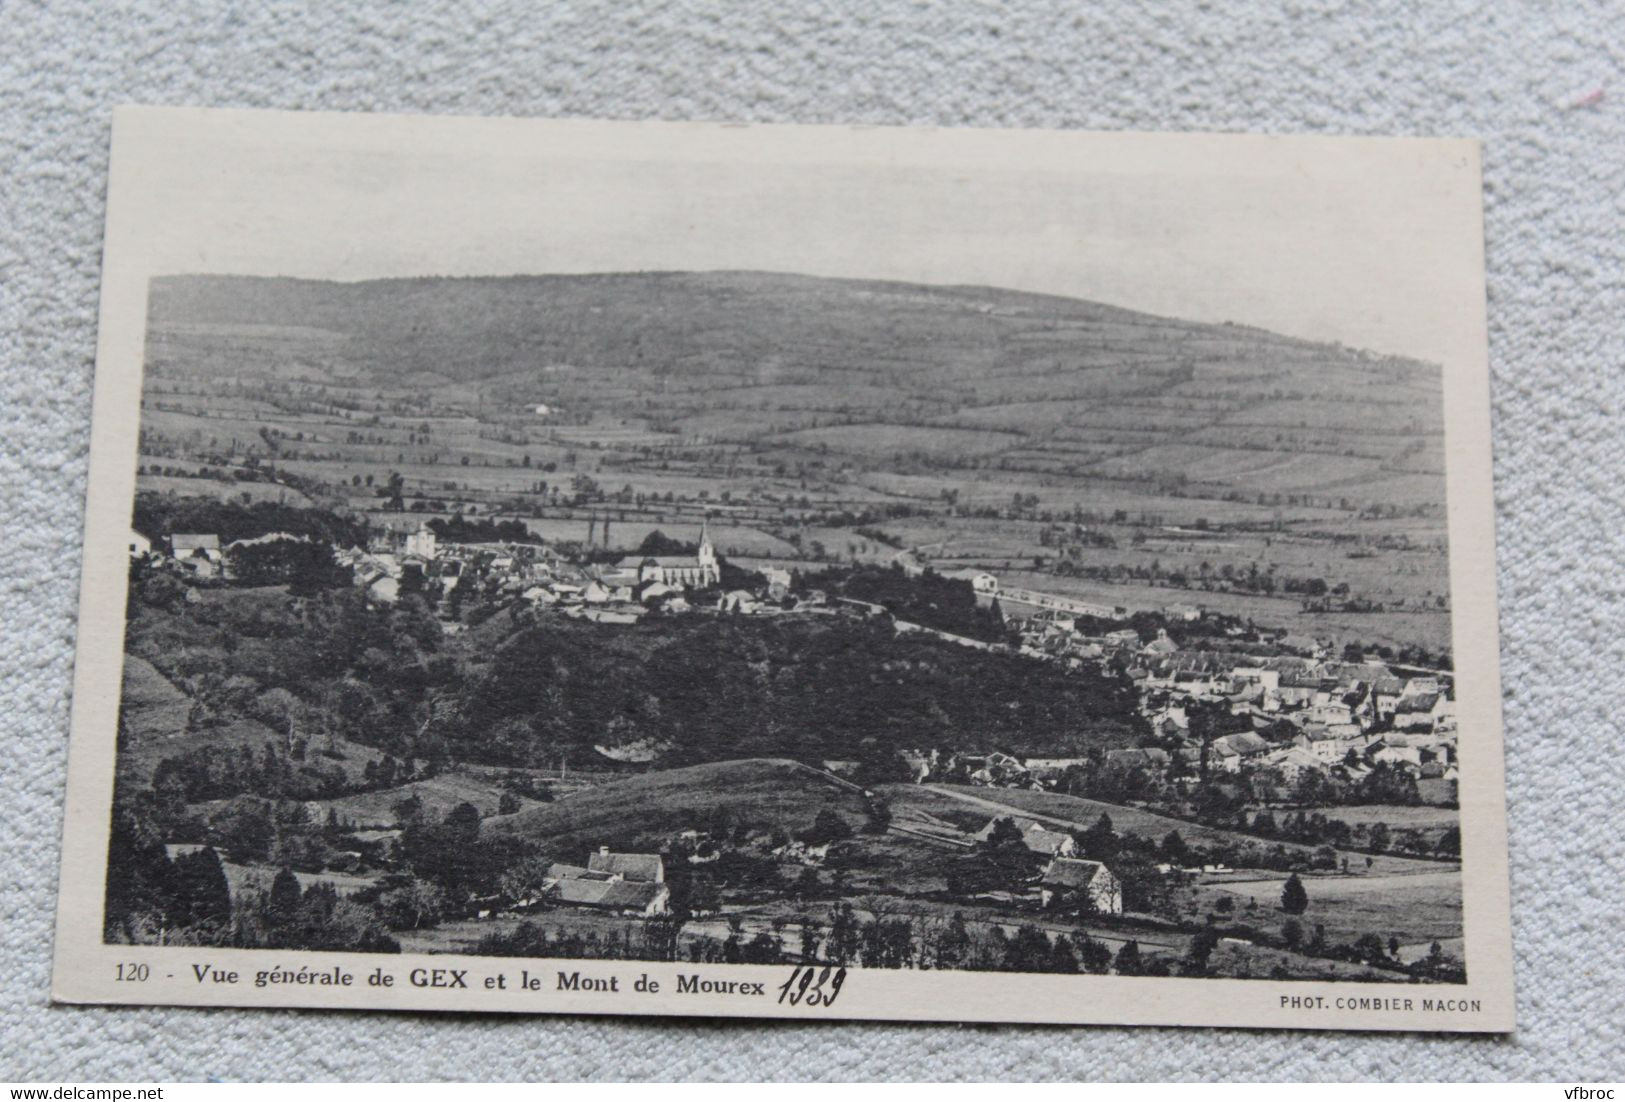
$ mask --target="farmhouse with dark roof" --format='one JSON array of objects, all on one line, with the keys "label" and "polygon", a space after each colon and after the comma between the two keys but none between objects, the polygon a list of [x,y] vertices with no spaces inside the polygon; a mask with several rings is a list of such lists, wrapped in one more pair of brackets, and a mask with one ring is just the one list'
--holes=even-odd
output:
[{"label": "farmhouse with dark roof", "polygon": [[548,868],[545,892],[556,903],[594,908],[650,917],[665,914],[669,911],[670,891],[664,882],[663,859],[657,854],[614,853],[602,846],[598,852],[591,854],[586,867],[555,863]]}]

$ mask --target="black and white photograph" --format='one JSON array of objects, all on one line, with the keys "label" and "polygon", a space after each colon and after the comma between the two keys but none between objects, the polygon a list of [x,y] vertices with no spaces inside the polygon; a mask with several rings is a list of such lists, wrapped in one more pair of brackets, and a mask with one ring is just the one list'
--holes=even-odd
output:
[{"label": "black and white photograph", "polygon": [[[1012,1006],[1063,983],[1136,982],[1036,998],[1033,1018],[1427,1029],[1510,1024],[1493,596],[1476,150],[1469,144],[634,125],[314,120],[249,112],[124,112],[115,143],[109,263],[119,317],[103,326],[130,368],[100,394],[91,522],[108,652],[79,671],[107,687],[95,718],[76,714],[75,753],[100,755],[67,856],[84,912],[71,920],[118,963],[119,999],[141,1000],[151,971],[203,999],[240,972],[249,997],[322,1005],[337,977],[403,962],[401,988],[473,959],[549,1011],[622,996],[640,974],[690,997],[768,985],[720,1013],[983,1017],[975,1004],[875,1011],[888,977],[978,974]],[[1142,990],[1228,980],[1206,1010],[1114,1011]],[[1326,1013],[1332,991],[1373,1015]]]}]

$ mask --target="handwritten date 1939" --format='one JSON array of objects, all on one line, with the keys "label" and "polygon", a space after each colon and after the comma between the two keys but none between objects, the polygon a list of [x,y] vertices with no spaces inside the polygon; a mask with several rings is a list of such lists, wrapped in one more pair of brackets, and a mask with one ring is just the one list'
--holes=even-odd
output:
[{"label": "handwritten date 1939", "polygon": [[830,965],[818,966],[796,966],[787,980],[779,989],[779,1004],[802,1005],[809,1007],[832,1006],[842,989],[848,971],[844,966],[837,969]]}]

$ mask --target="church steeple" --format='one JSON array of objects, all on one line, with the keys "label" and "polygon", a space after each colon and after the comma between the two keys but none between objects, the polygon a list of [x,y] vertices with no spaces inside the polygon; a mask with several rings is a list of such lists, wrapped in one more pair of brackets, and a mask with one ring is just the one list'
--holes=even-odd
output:
[{"label": "church steeple", "polygon": [[703,519],[696,556],[696,560],[701,576],[701,585],[708,585],[720,580],[720,570],[714,547],[709,537],[708,524],[708,515]]}]

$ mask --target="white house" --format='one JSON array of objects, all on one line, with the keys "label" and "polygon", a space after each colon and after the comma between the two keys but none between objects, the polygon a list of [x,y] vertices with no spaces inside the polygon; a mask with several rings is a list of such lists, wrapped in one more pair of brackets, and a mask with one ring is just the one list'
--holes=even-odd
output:
[{"label": "white house", "polygon": [[1426,692],[1404,697],[1396,704],[1393,716],[1394,726],[1402,730],[1432,730],[1440,720],[1452,714],[1452,704],[1442,692]]},{"label": "white house", "polygon": [[403,551],[404,555],[421,557],[426,560],[432,560],[436,558],[437,552],[437,538],[435,532],[425,526],[413,532],[407,534],[404,541]]},{"label": "white house", "polygon": [[1095,912],[1103,914],[1119,914],[1123,912],[1122,886],[1118,878],[1100,862],[1066,857],[1055,857],[1045,869],[1040,883],[1041,905],[1047,908],[1058,900],[1073,897],[1087,900]]},{"label": "white house", "polygon": [[222,559],[218,534],[184,534],[176,533],[169,537],[171,553],[176,559],[201,558],[217,563]]},{"label": "white house", "polygon": [[1010,816],[997,816],[989,821],[984,827],[973,836],[978,841],[988,841],[1000,820],[1008,819],[1021,831],[1023,842],[1029,850],[1047,857],[1070,857],[1076,852],[1076,842],[1070,833],[1048,829],[1034,820]]},{"label": "white house", "polygon": [[1263,765],[1277,772],[1286,784],[1295,784],[1307,773],[1322,773],[1325,769],[1325,762],[1316,754],[1304,749],[1294,746],[1270,754],[1263,759]]},{"label": "white house", "polygon": [[762,605],[755,595],[745,590],[734,590],[728,592],[718,599],[718,610],[725,612],[735,612],[747,614],[758,612]]}]

